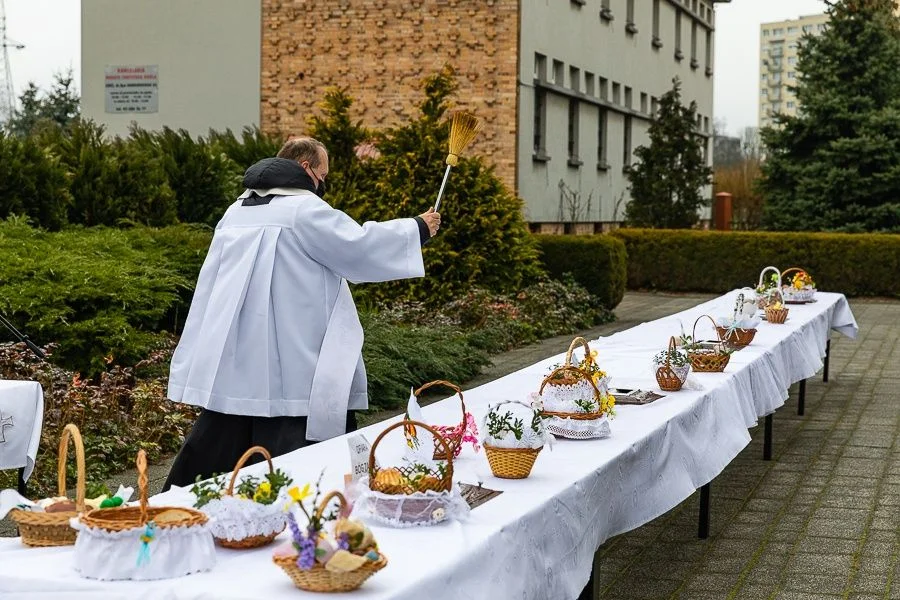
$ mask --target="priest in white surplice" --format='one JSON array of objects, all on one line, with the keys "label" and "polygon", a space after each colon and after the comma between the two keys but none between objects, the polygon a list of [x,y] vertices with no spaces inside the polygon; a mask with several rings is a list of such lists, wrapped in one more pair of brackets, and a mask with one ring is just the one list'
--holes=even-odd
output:
[{"label": "priest in white surplice", "polygon": [[262,160],[247,170],[243,181],[246,191],[227,211],[218,224],[199,277],[185,327],[171,364],[168,398],[204,408],[177,457],[164,487],[189,485],[197,478],[231,471],[239,456],[252,445],[264,445],[275,457],[316,441],[328,439],[355,429],[354,411],[368,407],[366,375],[361,355],[363,333],[347,282],[376,282],[425,276],[421,248],[440,227],[440,215],[432,210],[414,218],[360,225],[322,200],[329,160],[324,145],[308,137],[288,140],[276,158]]}]

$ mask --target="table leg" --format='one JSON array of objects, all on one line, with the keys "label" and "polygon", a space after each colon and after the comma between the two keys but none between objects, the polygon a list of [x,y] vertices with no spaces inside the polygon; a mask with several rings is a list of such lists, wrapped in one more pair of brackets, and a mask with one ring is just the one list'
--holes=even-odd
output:
[{"label": "table leg", "polygon": [[803,416],[805,412],[806,379],[799,381],[798,407],[797,412],[798,416]]},{"label": "table leg", "polygon": [[592,568],[589,580],[586,586],[578,597],[578,600],[594,600],[599,598],[599,592],[594,573],[598,567],[598,564],[600,560],[599,550],[594,556]]},{"label": "table leg", "polygon": [[700,504],[699,513],[698,534],[698,538],[703,539],[707,539],[709,535],[710,509],[710,483],[703,485],[700,489]]},{"label": "table leg", "polygon": [[24,477],[24,473],[25,469],[24,468],[19,468],[18,473],[18,483],[17,485],[18,493],[23,496],[26,496],[26,489],[27,485]]},{"label": "table leg", "polygon": [[829,371],[830,347],[830,338],[826,343],[826,349],[824,363],[823,382],[828,383]]},{"label": "table leg", "polygon": [[773,420],[773,414],[770,414],[765,417],[764,425],[763,460],[767,461],[771,460],[772,454]]}]

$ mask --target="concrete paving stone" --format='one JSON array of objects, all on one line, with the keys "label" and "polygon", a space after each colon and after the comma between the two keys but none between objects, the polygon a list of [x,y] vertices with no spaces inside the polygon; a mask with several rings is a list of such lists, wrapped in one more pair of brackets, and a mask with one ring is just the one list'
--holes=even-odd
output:
[{"label": "concrete paving stone", "polygon": [[812,593],[831,594],[837,595],[843,593],[847,587],[848,583],[847,573],[842,576],[839,574],[816,574],[789,572],[785,577],[782,583],[783,590]]},{"label": "concrete paving stone", "polygon": [[852,554],[837,555],[833,554],[807,554],[803,553],[794,555],[787,567],[788,571],[793,573],[816,574],[823,574],[831,576],[837,576],[849,574],[853,561]]},{"label": "concrete paving stone", "polygon": [[844,508],[839,508],[822,506],[813,513],[813,518],[817,520],[840,520],[854,524],[863,524],[869,517],[870,511],[865,509],[848,507]]},{"label": "concrete paving stone", "polygon": [[865,523],[854,523],[842,520],[830,519],[814,519],[810,521],[807,529],[807,533],[812,536],[816,536],[831,537],[849,539],[858,539],[865,527]]},{"label": "concrete paving stone", "polygon": [[863,557],[875,556],[882,557],[888,557],[893,555],[896,547],[895,543],[883,541],[878,541],[867,539],[862,552]]},{"label": "concrete paving stone", "polygon": [[836,594],[834,595],[823,594],[818,592],[814,593],[799,592],[786,590],[784,590],[775,595],[775,600],[824,600],[828,598],[840,598],[841,596]]},{"label": "concrete paving stone", "polygon": [[[735,586],[738,580],[739,574],[737,573],[729,575],[711,573],[705,572],[694,574],[683,590],[685,594],[689,594],[693,592],[703,592],[705,591],[718,592],[724,596],[723,590],[728,590]],[[683,597],[691,598],[690,594]]]},{"label": "concrete paving stone", "polygon": [[796,552],[800,553],[821,554],[837,554],[852,555],[858,548],[859,542],[854,539],[847,539],[847,540],[830,537],[805,536],[796,547]]},{"label": "concrete paving stone", "polygon": [[773,515],[779,512],[784,507],[785,503],[784,499],[772,498],[762,498],[754,497],[753,499],[749,500],[743,508],[743,511],[764,513],[768,515]]},{"label": "concrete paving stone", "polygon": [[[740,600],[768,600],[774,594],[778,588],[774,582],[764,583],[750,582],[745,580],[744,584],[739,589],[732,588],[736,593],[736,597]],[[720,594],[719,599],[725,598],[723,594]]]},{"label": "concrete paving stone", "polygon": [[851,589],[855,592],[862,593],[881,594],[882,596],[888,591],[890,583],[890,573],[878,573],[862,572],[857,574],[851,585]]},{"label": "concrete paving stone", "polygon": [[609,588],[608,593],[614,596],[618,595],[636,600],[650,600],[667,597],[678,589],[679,585],[679,581],[671,580],[653,579],[651,580],[634,578],[636,579],[619,579]]},{"label": "concrete paving stone", "polygon": [[890,573],[893,565],[893,561],[890,557],[870,556],[859,561],[859,571],[863,573],[872,573],[876,574],[883,573]]},{"label": "concrete paving stone", "polygon": [[[773,499],[782,500],[790,496],[794,489],[794,486],[785,484],[772,484],[768,482],[764,482],[761,486],[754,491],[754,498],[767,499]],[[744,496],[739,496],[742,498],[746,497],[746,493]]]},{"label": "concrete paving stone", "polygon": [[873,594],[852,592],[847,598],[847,600],[883,600],[884,596],[880,594]]}]

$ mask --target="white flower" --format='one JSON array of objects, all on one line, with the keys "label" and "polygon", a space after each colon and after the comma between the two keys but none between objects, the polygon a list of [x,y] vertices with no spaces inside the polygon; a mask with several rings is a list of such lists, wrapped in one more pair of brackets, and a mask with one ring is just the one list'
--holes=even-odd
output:
[{"label": "white flower", "polygon": [[438,508],[433,511],[431,516],[434,521],[442,521],[445,517],[445,512],[443,508]]},{"label": "white flower", "polygon": [[541,396],[537,392],[533,392],[528,395],[530,402],[531,408],[536,411],[540,411],[543,410],[543,401]]}]

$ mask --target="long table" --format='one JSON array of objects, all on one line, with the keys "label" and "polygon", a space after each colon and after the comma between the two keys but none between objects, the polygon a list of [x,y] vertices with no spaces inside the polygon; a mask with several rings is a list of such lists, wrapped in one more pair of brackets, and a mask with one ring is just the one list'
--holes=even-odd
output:
[{"label": "long table", "polygon": [[[618,406],[610,438],[590,441],[559,440],[539,455],[530,477],[521,481],[494,479],[483,455],[466,448],[454,465],[457,480],[504,492],[471,512],[467,520],[427,528],[397,529],[377,527],[373,530],[390,564],[351,596],[358,598],[403,600],[475,598],[576,599],[590,577],[595,550],[608,538],[640,526],[667,512],[717,476],[750,441],[749,429],[786,402],[788,386],[819,371],[831,329],[855,338],[857,325],[844,295],[819,292],[816,303],[792,306],[786,325],[761,324],[752,345],[734,354],[724,374],[691,374],[688,387],[645,406]],[[25,549],[16,538],[0,540],[0,595],[4,598],[80,598],[227,599],[315,597],[296,589],[271,559],[272,548],[240,551],[217,548],[218,564],[213,571],[159,582],[98,582],[80,578],[72,568],[72,548]],[[649,359],[683,328],[689,330],[698,314],[729,315],[733,293],[667,317],[592,342],[615,387],[657,390]],[[324,467],[324,488],[341,488],[349,466],[348,444],[343,436],[276,458],[276,466],[289,471],[297,482],[315,481]],[[561,354],[464,393],[467,406],[479,422],[489,404],[505,399],[522,399],[535,390],[551,365],[563,361]],[[449,398],[424,408],[425,418],[434,424],[458,422],[459,399]],[[152,505],[191,505],[191,496],[185,490],[175,489],[150,499]],[[388,465],[402,454],[402,440],[398,432],[394,442],[379,445],[379,461]],[[371,441],[391,421],[360,430]],[[246,473],[262,474],[264,466],[260,464],[245,468]]]}]

